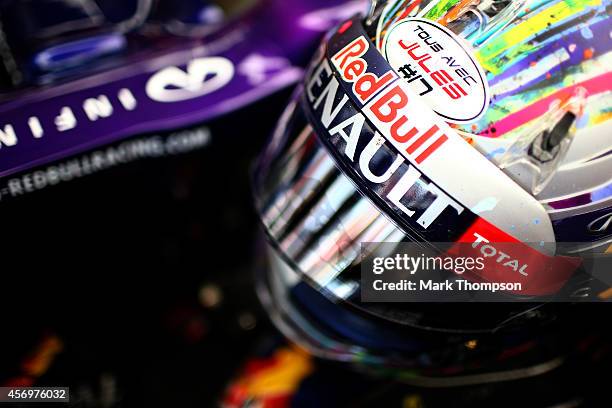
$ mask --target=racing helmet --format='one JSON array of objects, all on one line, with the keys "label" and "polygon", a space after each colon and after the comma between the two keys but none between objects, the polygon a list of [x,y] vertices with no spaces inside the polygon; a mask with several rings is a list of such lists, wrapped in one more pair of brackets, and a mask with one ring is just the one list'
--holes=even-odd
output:
[{"label": "racing helmet", "polygon": [[[510,1],[407,0],[374,2],[368,15],[346,20],[327,35],[254,169],[253,186],[256,207],[266,236],[266,264],[259,273],[258,292],[273,321],[285,335],[318,356],[351,363],[360,368],[428,386],[460,385],[529,377],[560,367],[569,351],[593,328],[571,305],[542,301],[559,292],[601,300],[610,299],[609,285],[591,287],[592,279],[575,278],[575,268],[563,263],[588,253],[609,254],[612,240],[612,123],[610,117],[610,3],[605,1],[524,0]],[[522,302],[474,303],[436,303],[363,301],[363,283],[364,243],[416,243],[427,249],[439,242],[468,243],[509,243],[509,256],[530,263],[531,270],[500,271],[499,267],[479,280],[501,282],[509,276],[523,284],[513,295]]]}]

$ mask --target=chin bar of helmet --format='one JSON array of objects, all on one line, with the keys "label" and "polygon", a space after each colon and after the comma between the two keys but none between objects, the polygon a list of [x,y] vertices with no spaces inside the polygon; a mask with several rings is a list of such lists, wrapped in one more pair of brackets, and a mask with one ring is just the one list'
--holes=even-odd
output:
[{"label": "chin bar of helmet", "polygon": [[[267,246],[268,259],[267,270],[258,270],[257,293],[275,325],[287,338],[317,357],[353,364],[355,368],[377,376],[391,377],[399,381],[423,387],[451,387],[513,380],[540,375],[557,368],[565,361],[563,357],[547,354],[541,346],[549,336],[542,336],[536,341],[516,333],[499,342],[478,336],[484,333],[456,333],[447,337],[434,332],[429,336],[422,332],[401,336],[396,332],[368,320],[348,307],[336,305],[337,300],[329,299],[301,280],[294,267],[287,262],[275,247]],[[470,355],[471,363],[468,368],[465,363],[466,354]],[[509,361],[504,357],[511,353],[514,357]],[[466,345],[479,349],[477,354]],[[335,290],[333,285],[328,285],[328,289]],[[335,295],[341,295],[336,289]],[[479,337],[481,341],[472,340]]]}]

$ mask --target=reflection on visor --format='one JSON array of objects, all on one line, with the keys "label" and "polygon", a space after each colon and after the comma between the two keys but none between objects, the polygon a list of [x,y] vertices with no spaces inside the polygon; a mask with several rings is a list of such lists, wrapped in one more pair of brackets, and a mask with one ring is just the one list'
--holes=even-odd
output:
[{"label": "reflection on visor", "polygon": [[[258,293],[275,324],[284,335],[316,356],[351,363],[356,363],[363,369],[376,371],[383,367],[384,375],[391,375],[406,382],[431,386],[451,386],[515,378],[522,378],[551,370],[559,366],[563,360],[555,357],[547,358],[545,337],[540,338],[541,343],[532,341],[530,335],[516,333],[499,342],[485,337],[476,343],[472,336],[479,331],[463,331],[445,335],[434,332],[413,332],[407,326],[393,327],[382,323],[348,305],[338,305],[341,301],[325,290],[318,292],[305,283],[274,248],[269,247],[267,252],[269,261],[267,272],[262,271],[258,284]],[[471,367],[495,366],[508,350],[514,350],[513,357],[504,371],[476,376],[464,375],[472,369],[464,363],[470,358]],[[444,310],[438,310],[434,307],[427,308],[427,314],[449,317],[448,305],[444,305]],[[424,328],[432,328],[419,310],[413,310],[413,320],[421,319]],[[387,317],[393,316],[397,322],[402,310],[388,309]],[[480,311],[476,314],[481,323],[488,318],[486,311]],[[440,372],[451,376],[439,378],[428,377]],[[336,283],[328,284],[328,289],[342,285]],[[384,312],[378,308],[377,315],[384,316]],[[545,322],[540,318],[540,325]]]},{"label": "reflection on visor", "polygon": [[256,189],[256,199],[262,220],[269,234],[277,243],[282,252],[295,262],[299,269],[320,286],[325,287],[347,268],[359,262],[361,242],[383,241],[392,242],[401,240],[405,235],[376,209],[369,200],[361,195],[350,180],[338,169],[324,147],[318,141],[311,128],[307,126],[300,108],[296,108],[290,127],[281,140],[272,142],[270,146],[278,146],[280,151],[270,152],[262,162],[266,169],[258,173],[261,188]]},{"label": "reflection on visor", "polygon": [[[359,265],[362,260],[362,242],[384,242],[419,241],[399,228],[376,207],[373,203],[339,167],[307,122],[301,105],[295,100],[285,114],[280,126],[283,131],[277,133],[260,159],[255,173],[254,190],[256,206],[266,233],[276,249],[287,263],[316,288],[336,301],[347,302],[391,321],[417,326],[440,326],[435,313],[427,316],[427,321],[413,311],[420,309],[422,305],[395,304],[391,307],[383,307],[373,304],[362,304],[360,289],[361,282]],[[468,327],[472,330],[488,330],[495,327],[500,323],[497,315],[490,318],[483,312],[474,315],[452,310],[444,310],[441,316],[455,315],[450,326]]]}]

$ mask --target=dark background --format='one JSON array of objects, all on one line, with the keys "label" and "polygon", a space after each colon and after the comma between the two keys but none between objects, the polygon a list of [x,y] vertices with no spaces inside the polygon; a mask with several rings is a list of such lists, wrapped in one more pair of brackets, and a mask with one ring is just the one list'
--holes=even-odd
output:
[{"label": "dark background", "polygon": [[[252,160],[272,128],[277,112],[281,112],[289,96],[288,91],[264,100],[267,120],[248,109],[211,123],[212,143],[202,150],[177,157],[140,161],[2,203],[0,237],[3,270],[1,305],[3,326],[0,341],[0,383],[20,376],[20,361],[48,335],[60,337],[63,347],[48,371],[35,381],[37,385],[68,385],[73,390],[101,394],[101,384],[115,383],[118,398],[128,405],[155,404],[159,406],[211,406],[256,343],[271,327],[265,319],[254,294],[252,282],[256,258],[255,247],[258,225],[252,209],[248,175]],[[202,287],[217,290],[220,296],[218,304],[211,308],[198,299]],[[246,130],[235,127],[237,123],[256,123],[259,128]]]}]

